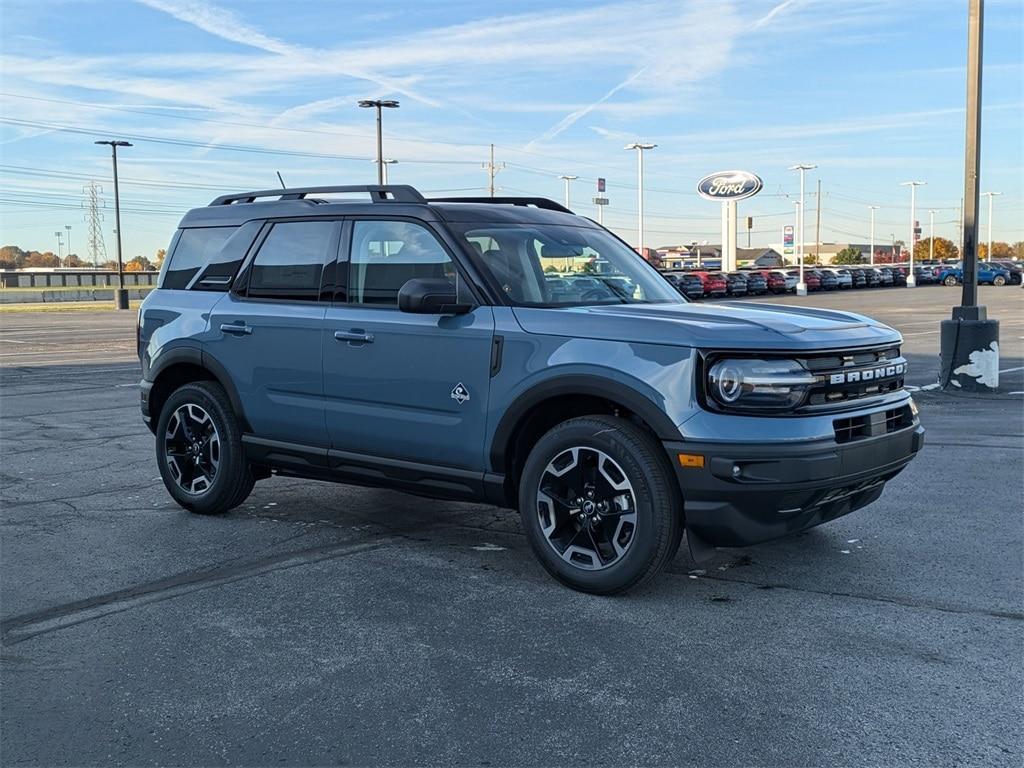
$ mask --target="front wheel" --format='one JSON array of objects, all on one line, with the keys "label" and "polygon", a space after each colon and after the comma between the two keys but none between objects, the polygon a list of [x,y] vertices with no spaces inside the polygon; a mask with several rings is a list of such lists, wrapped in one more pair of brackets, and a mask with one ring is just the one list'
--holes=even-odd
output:
[{"label": "front wheel", "polygon": [[217,514],[225,512],[242,503],[252,490],[255,480],[241,444],[241,428],[224,391],[216,382],[200,381],[183,385],[171,394],[162,408],[156,432],[156,450],[160,474],[169,493],[180,506],[199,514]]},{"label": "front wheel", "polygon": [[1005,278],[1001,275],[996,275],[993,279],[993,286],[1003,286],[1006,282]]},{"label": "front wheel", "polygon": [[956,286],[958,281],[955,276],[947,276],[944,280],[944,284],[951,287]]},{"label": "front wheel", "polygon": [[682,503],[670,465],[660,444],[641,428],[621,418],[596,415],[567,420],[540,438],[528,457],[519,484],[519,510],[532,549],[546,570],[560,582],[580,591],[596,594],[617,594],[639,586],[651,579],[674,557],[682,537]]}]

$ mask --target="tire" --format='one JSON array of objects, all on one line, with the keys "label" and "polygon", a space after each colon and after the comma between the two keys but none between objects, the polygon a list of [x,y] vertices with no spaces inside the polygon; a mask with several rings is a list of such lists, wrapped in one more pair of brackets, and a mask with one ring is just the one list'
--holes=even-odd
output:
[{"label": "tire", "polygon": [[255,479],[242,447],[240,426],[223,389],[215,382],[201,381],[184,385],[173,392],[165,403],[159,417],[156,435],[156,451],[159,471],[169,493],[180,506],[194,513],[208,515],[222,514],[243,502],[251,492]]},{"label": "tire", "polygon": [[950,275],[945,278],[943,282],[947,286],[952,287],[956,286],[958,282],[955,276]]},{"label": "tire", "polygon": [[[597,415],[571,419],[553,428],[537,442],[528,457],[519,480],[519,509],[526,535],[539,562],[558,581],[581,592],[604,595],[622,593],[640,586],[655,576],[677,553],[683,530],[682,498],[663,447],[648,433],[627,420],[616,417]],[[589,476],[594,496],[586,499]]]},{"label": "tire", "polygon": [[993,279],[993,286],[1003,286],[1006,282],[1005,278],[1001,275],[996,275]]}]

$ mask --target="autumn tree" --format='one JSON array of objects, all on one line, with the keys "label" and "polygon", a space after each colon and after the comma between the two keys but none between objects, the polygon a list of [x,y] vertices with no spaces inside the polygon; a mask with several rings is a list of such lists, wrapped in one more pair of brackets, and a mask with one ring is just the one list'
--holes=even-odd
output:
[{"label": "autumn tree", "polygon": [[161,248],[156,251],[155,258],[154,269],[160,269],[166,256],[166,249]]},{"label": "autumn tree", "polygon": [[36,268],[59,267],[61,262],[56,255],[51,252],[42,253],[33,251],[26,256],[23,262],[23,267],[28,268]]},{"label": "autumn tree", "polygon": [[936,236],[934,244],[934,249],[930,248],[931,239],[927,238],[917,242],[914,248],[914,256],[915,260],[921,260],[931,258],[942,260],[959,258],[959,250],[952,240]]},{"label": "autumn tree", "polygon": [[852,246],[849,246],[839,251],[833,259],[833,264],[842,265],[861,264],[861,254],[860,250]]},{"label": "autumn tree", "polygon": [[[1015,258],[1015,247],[1006,242],[1000,241],[993,241],[992,246],[992,254],[991,258],[997,260],[1009,260]],[[987,243],[980,243],[978,246],[978,256],[979,260],[986,261],[990,258],[988,252]]]}]

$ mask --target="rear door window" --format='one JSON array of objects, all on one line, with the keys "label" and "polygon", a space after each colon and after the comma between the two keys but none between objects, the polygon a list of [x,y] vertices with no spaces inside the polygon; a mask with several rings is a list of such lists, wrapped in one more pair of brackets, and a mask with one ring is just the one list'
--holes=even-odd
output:
[{"label": "rear door window", "polygon": [[322,275],[326,261],[337,253],[337,233],[340,223],[335,220],[278,222],[272,228],[260,247],[253,261],[248,278],[247,297],[299,301],[315,301],[319,299]]}]

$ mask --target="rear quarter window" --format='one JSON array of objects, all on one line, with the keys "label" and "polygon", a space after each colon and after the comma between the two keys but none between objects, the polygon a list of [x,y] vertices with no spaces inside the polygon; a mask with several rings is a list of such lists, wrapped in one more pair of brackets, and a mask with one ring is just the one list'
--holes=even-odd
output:
[{"label": "rear quarter window", "polygon": [[[168,264],[160,285],[161,289],[187,289],[201,270],[208,266],[223,265],[231,263],[221,258],[221,253],[229,239],[240,228],[236,226],[218,227],[184,228],[180,230],[176,245],[168,258]],[[244,256],[244,250],[238,260]],[[234,258],[228,253],[228,259]],[[228,290],[226,285],[222,290]]]}]

